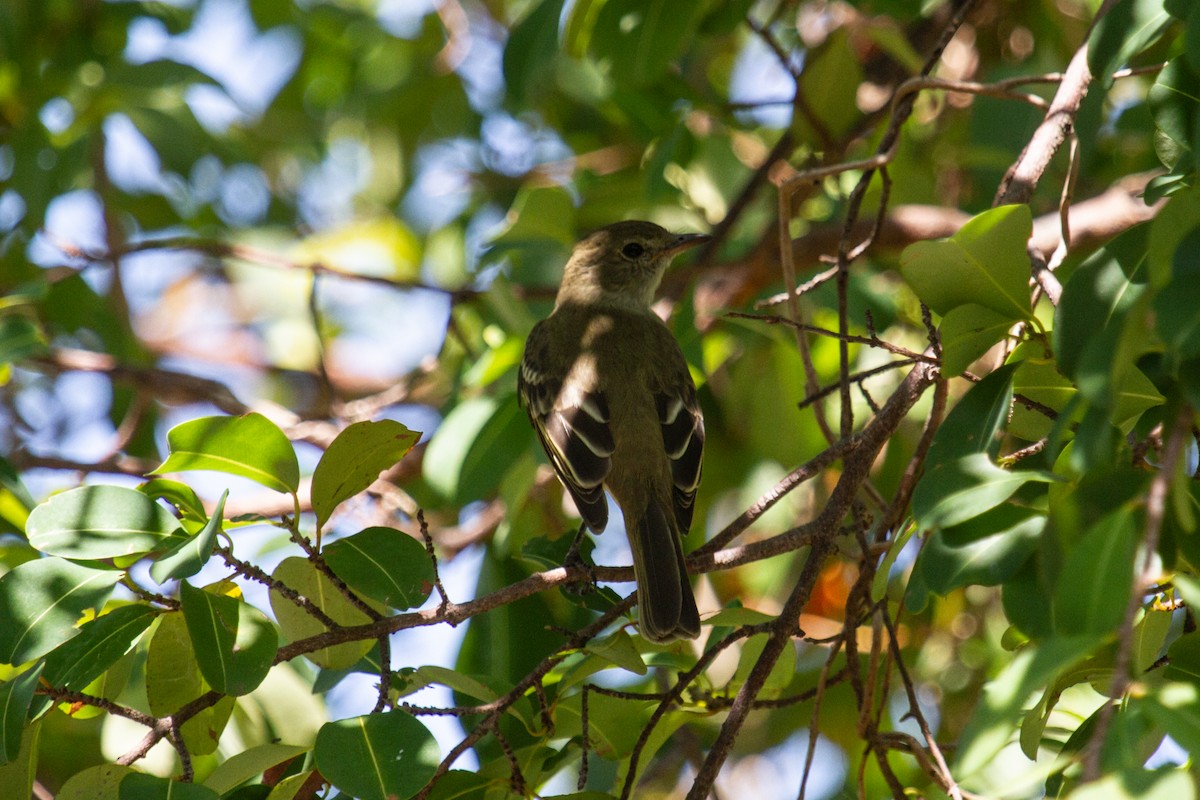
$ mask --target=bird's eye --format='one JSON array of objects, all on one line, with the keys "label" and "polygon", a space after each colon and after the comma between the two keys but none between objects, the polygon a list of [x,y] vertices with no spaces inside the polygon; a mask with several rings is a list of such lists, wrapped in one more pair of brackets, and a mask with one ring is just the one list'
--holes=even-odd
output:
[{"label": "bird's eye", "polygon": [[626,258],[633,259],[640,258],[645,252],[645,248],[642,244],[635,242],[624,245],[621,251]]}]

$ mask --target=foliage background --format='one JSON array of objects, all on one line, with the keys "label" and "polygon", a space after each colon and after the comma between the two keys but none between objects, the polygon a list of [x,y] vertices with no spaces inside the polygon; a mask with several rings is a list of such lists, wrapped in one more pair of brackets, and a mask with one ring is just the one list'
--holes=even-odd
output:
[{"label": "foliage background", "polygon": [[[1134,796],[1192,797],[1200,729],[1195,430],[1200,199],[1192,185],[1200,119],[1200,13],[1183,2],[698,2],[591,0],[13,2],[0,7],[0,561],[1,795],[167,797],[166,776],[184,777],[195,797],[610,795],[729,796]],[[697,376],[710,443],[690,550],[707,631],[697,645],[649,646],[627,626],[628,568],[559,569],[575,523],[514,399],[515,369],[528,328],[549,310],[561,263],[580,234],[622,217],[715,233],[714,243],[667,278],[661,303]],[[596,564],[629,563],[618,530],[598,541]],[[379,767],[370,750],[406,755]]]}]

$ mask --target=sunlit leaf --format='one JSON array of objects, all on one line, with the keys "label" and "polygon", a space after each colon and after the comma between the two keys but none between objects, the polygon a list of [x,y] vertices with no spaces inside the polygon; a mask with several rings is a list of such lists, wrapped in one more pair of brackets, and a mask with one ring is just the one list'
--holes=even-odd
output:
[{"label": "sunlit leaf", "polygon": [[126,653],[159,615],[152,607],[140,604],[130,604],[115,608],[81,626],[77,635],[46,655],[44,677],[50,684],[77,691],[81,690]]},{"label": "sunlit leaf", "polygon": [[1022,717],[1025,704],[1033,693],[1053,680],[1056,675],[1069,669],[1091,651],[1098,641],[1090,637],[1056,638],[1024,649],[993,679],[985,686],[979,707],[964,730],[952,769],[955,775],[964,778],[973,775],[990,763],[997,753],[1011,740]]},{"label": "sunlit leaf", "polygon": [[32,546],[48,554],[68,558],[93,560],[126,556],[173,548],[184,541],[186,535],[175,518],[163,507],[141,492],[120,486],[93,485],[79,487],[54,496],[33,510],[27,524],[27,533]]},{"label": "sunlit leaf", "polygon": [[[211,688],[201,675],[196,655],[183,614],[178,611],[163,614],[150,638],[145,667],[145,689],[150,711],[157,716],[166,716],[176,712],[184,706],[206,694]],[[201,710],[186,721],[181,728],[182,738],[192,753],[199,755],[215,752],[218,741],[233,709],[234,698],[223,698],[212,706]]]},{"label": "sunlit leaf", "polygon": [[[283,560],[272,573],[273,578],[299,593],[339,625],[350,626],[368,624],[372,618],[345,597],[328,577],[316,569],[310,561],[297,555]],[[326,632],[329,628],[310,614],[277,591],[272,590],[270,594],[271,607],[285,636],[296,641]],[[373,645],[372,639],[344,643],[305,654],[308,659],[327,669],[341,669],[354,665]]]},{"label": "sunlit leaf", "polygon": [[151,577],[161,584],[169,580],[189,577],[197,573],[206,564],[212,553],[218,535],[222,528],[224,507],[228,496],[227,489],[218,501],[212,515],[201,530],[194,536],[180,543],[157,560],[150,568]]},{"label": "sunlit leaf", "polygon": [[65,782],[56,796],[56,800],[120,800],[119,787],[125,777],[136,772],[132,767],[116,764],[104,764],[89,767],[73,775]]},{"label": "sunlit leaf", "polygon": [[1193,800],[1196,796],[1196,785],[1186,769],[1168,767],[1156,769],[1132,769],[1106,775],[1095,781],[1083,785],[1066,795],[1066,800]]},{"label": "sunlit leaf", "polygon": [[204,505],[191,487],[179,481],[163,478],[153,478],[138,486],[138,491],[152,498],[165,500],[177,509],[181,516],[199,521],[205,521],[208,517]]},{"label": "sunlit leaf", "polygon": [[299,469],[294,450],[286,436],[276,425],[260,414],[253,413],[238,417],[203,417],[172,427],[167,436],[170,454],[164,463],[154,470],[153,474],[193,470],[210,470],[246,477],[274,490],[286,493],[295,493],[299,485]]},{"label": "sunlit leaf", "polygon": [[901,258],[901,273],[920,298],[934,311],[944,316],[954,309],[967,304],[980,305],[1014,322],[1026,319],[1030,313],[1030,262],[1025,248],[1032,230],[1032,218],[1028,206],[1010,205],[992,209],[974,217],[949,239],[917,242],[904,249]]},{"label": "sunlit leaf", "polygon": [[75,635],[77,622],[85,611],[101,607],[121,576],[121,572],[88,568],[57,558],[42,558],[23,563],[0,577],[0,616],[5,622],[0,628],[0,663],[21,664],[46,653]]},{"label": "sunlit leaf", "polygon": [[1006,336],[1013,323],[1012,319],[976,303],[969,303],[955,307],[945,314],[939,329],[943,345],[942,360],[943,370],[947,376],[959,375],[973,362],[982,356],[994,345]]},{"label": "sunlit leaf", "polygon": [[944,595],[953,589],[969,585],[998,585],[1012,576],[1035,550],[1045,522],[1045,517],[1030,510],[1004,504],[959,525],[934,532],[923,547],[919,557],[922,561],[924,579],[931,590]]},{"label": "sunlit leaf", "polygon": [[291,760],[307,752],[310,748],[302,746],[277,743],[265,743],[247,749],[233,755],[216,767],[204,781],[204,785],[221,795],[225,794],[268,769]]},{"label": "sunlit leaf", "polygon": [[1129,64],[1131,58],[1141,52],[1157,39],[1171,22],[1171,18],[1164,9],[1162,0],[1128,0],[1116,4],[1097,19],[1095,29],[1088,38],[1088,63],[1092,73],[1102,85],[1110,85],[1113,71]]},{"label": "sunlit leaf", "polygon": [[329,446],[318,463],[313,475],[311,492],[313,510],[317,514],[318,526],[323,526],[338,504],[364,490],[379,477],[380,473],[396,464],[417,442],[421,433],[411,431],[401,423],[390,420],[356,422],[342,430]]}]

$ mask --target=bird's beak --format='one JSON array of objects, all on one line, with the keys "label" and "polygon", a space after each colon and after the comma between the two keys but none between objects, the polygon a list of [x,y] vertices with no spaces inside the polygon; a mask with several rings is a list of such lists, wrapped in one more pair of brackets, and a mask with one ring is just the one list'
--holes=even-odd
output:
[{"label": "bird's beak", "polygon": [[711,236],[704,234],[691,233],[687,234],[680,234],[672,238],[663,248],[661,252],[663,256],[672,257],[688,249],[705,243],[711,240]]}]

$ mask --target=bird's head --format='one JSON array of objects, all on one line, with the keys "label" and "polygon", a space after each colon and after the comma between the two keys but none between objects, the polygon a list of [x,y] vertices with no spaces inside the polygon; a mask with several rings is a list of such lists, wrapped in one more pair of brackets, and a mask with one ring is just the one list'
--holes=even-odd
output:
[{"label": "bird's head", "polygon": [[705,234],[675,234],[654,223],[643,221],[624,221],[607,226],[589,235],[577,243],[566,266],[556,304],[573,303],[633,309],[645,309],[649,307],[665,270],[676,254],[711,239]]}]

